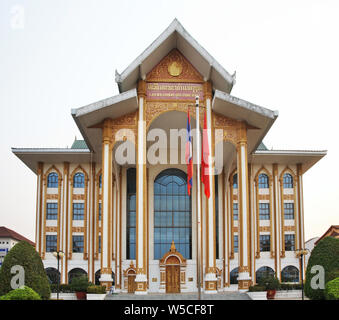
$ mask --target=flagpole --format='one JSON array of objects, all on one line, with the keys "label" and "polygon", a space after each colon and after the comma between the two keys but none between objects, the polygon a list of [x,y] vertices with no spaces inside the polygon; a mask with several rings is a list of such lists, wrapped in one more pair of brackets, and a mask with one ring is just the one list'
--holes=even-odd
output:
[{"label": "flagpole", "polygon": [[200,262],[201,250],[201,206],[200,197],[201,199],[200,192],[200,158],[201,160],[200,153],[200,136],[199,113],[199,98],[200,97],[196,96],[196,105],[195,103],[196,109],[196,146],[197,150],[196,154],[197,162],[196,168],[197,166],[197,180],[196,178],[197,184],[197,237],[198,241],[197,246],[197,275],[198,295],[198,300],[201,300],[201,266]]}]

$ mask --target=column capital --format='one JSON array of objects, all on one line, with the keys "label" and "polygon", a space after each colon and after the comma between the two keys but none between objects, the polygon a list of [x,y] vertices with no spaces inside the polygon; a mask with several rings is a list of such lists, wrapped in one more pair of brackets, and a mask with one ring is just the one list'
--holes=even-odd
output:
[{"label": "column capital", "polygon": [[204,93],[205,99],[212,99],[212,85],[210,81],[206,81],[204,84]]},{"label": "column capital", "polygon": [[111,118],[107,118],[103,121],[102,130],[102,140],[104,144],[111,143],[112,139],[111,135],[112,127],[112,120]]},{"label": "column capital", "polygon": [[146,81],[142,80],[140,80],[139,79],[138,84],[137,90],[138,96],[142,97],[146,97]]}]

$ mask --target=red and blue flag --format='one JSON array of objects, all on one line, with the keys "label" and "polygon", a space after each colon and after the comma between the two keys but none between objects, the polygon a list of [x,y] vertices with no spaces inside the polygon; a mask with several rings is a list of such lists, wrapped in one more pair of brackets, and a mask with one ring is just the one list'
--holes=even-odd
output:
[{"label": "red and blue flag", "polygon": [[189,195],[191,195],[191,190],[193,183],[193,158],[192,145],[191,128],[189,111],[188,109],[187,122],[187,136],[185,154],[185,159],[187,166],[187,190]]}]

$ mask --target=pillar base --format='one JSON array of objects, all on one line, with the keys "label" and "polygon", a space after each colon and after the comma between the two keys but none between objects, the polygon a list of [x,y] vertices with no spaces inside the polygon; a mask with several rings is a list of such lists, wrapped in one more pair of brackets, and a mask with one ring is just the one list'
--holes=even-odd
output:
[{"label": "pillar base", "polygon": [[110,290],[111,287],[113,283],[113,279],[110,272],[108,275],[107,273],[103,273],[103,275],[102,273],[99,279],[100,284],[103,286],[105,286],[107,291]]},{"label": "pillar base", "polygon": [[216,274],[212,273],[207,273],[205,276],[205,288],[204,293],[209,294],[216,294],[217,292],[217,279]]},{"label": "pillar base", "polygon": [[241,292],[247,292],[252,283],[251,278],[248,272],[240,272],[238,276],[238,290]]},{"label": "pillar base", "polygon": [[137,274],[135,279],[136,287],[135,294],[138,295],[144,295],[148,293],[147,290],[147,276],[143,274]]}]

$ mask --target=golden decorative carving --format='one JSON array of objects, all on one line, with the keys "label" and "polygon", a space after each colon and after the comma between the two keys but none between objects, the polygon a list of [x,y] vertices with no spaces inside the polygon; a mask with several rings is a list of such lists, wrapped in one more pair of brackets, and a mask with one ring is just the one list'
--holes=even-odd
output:
[{"label": "golden decorative carving", "polygon": [[47,226],[46,227],[46,232],[57,232],[57,227]]},{"label": "golden decorative carving", "polygon": [[[146,112],[145,117],[147,129],[148,129],[151,123],[159,116],[164,113],[171,111],[180,111],[186,113],[188,113],[187,112],[189,108],[191,118],[195,118],[195,105],[193,104],[188,105],[187,103],[181,102],[152,102],[148,101],[146,105]],[[205,108],[200,108],[199,112],[200,120],[200,124],[203,129],[204,109]],[[204,107],[204,104],[200,102],[200,106]]]},{"label": "golden decorative carving", "polygon": [[113,147],[116,142],[120,141],[124,141],[128,140],[134,144],[136,144],[137,134],[137,111],[130,113],[122,116],[111,121],[111,136],[113,143]]},{"label": "golden decorative carving", "polygon": [[284,196],[284,200],[294,200],[295,196],[294,194],[284,194],[283,198]]},{"label": "golden decorative carving", "polygon": [[46,197],[47,200],[58,200],[58,194],[47,194]]},{"label": "golden decorative carving", "polygon": [[284,226],[284,231],[286,232],[290,231],[288,232],[295,231],[295,226]]},{"label": "golden decorative carving", "polygon": [[79,232],[83,233],[84,231],[84,227],[72,227],[72,233],[77,232],[78,232],[81,233]]},{"label": "golden decorative carving", "polygon": [[268,194],[258,194],[258,200],[270,200],[270,195]]},{"label": "golden decorative carving", "polygon": [[147,82],[182,82],[180,81],[188,82],[203,83],[203,78],[199,73],[185,57],[181,54],[179,50],[174,49],[166,56],[147,74],[146,79]]},{"label": "golden decorative carving", "polygon": [[259,229],[260,232],[270,232],[271,231],[271,227],[269,226],[260,226]]},{"label": "golden decorative carving", "polygon": [[182,72],[183,67],[182,67],[181,63],[177,61],[172,61],[168,66],[168,73],[172,76],[176,77],[180,75]]},{"label": "golden decorative carving", "polygon": [[85,195],[83,194],[73,194],[73,200],[85,200]]}]

